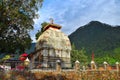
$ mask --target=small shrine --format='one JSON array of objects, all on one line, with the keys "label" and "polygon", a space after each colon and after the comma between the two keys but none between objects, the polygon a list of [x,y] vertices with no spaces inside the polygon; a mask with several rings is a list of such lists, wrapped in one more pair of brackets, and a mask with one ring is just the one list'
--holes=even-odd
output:
[{"label": "small shrine", "polygon": [[36,63],[34,62],[38,62],[38,64],[42,65],[40,66],[49,67],[55,67],[56,61],[59,60],[60,60],[61,64],[61,67],[71,67],[71,63],[70,65],[71,61],[70,55],[71,49],[71,44],[69,39],[67,35],[66,36],[63,32],[62,33],[60,29],[62,28],[61,26],[53,23],[53,20],[51,20],[51,23],[50,23],[44,27],[44,31],[39,37],[36,43],[36,47],[35,50],[36,51],[32,57],[31,60],[33,65],[34,64]]}]

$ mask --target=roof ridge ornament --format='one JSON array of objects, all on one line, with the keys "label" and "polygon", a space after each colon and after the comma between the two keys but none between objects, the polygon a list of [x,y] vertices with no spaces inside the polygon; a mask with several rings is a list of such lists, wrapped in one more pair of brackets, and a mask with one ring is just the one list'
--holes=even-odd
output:
[{"label": "roof ridge ornament", "polygon": [[51,18],[49,19],[51,24],[53,24],[54,21],[53,18]]}]

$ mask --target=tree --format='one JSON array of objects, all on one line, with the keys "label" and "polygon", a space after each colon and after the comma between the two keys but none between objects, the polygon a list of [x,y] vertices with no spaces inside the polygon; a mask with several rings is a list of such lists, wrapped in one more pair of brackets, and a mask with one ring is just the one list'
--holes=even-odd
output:
[{"label": "tree", "polygon": [[120,47],[116,48],[114,50],[114,58],[117,60],[115,61],[120,61]]},{"label": "tree", "polygon": [[80,61],[81,66],[82,65],[86,65],[87,61],[87,56],[85,55],[86,53],[85,49],[83,47],[81,50],[77,50],[74,45],[73,43],[72,47],[71,56],[71,60],[72,64],[74,64],[76,60]]},{"label": "tree", "polygon": [[116,61],[116,57],[115,59],[112,55],[107,55],[110,53],[106,53],[106,55],[95,58],[95,62],[100,65],[104,63],[102,62],[106,61],[108,64],[113,65],[114,65],[117,60]]},{"label": "tree", "polygon": [[42,4],[43,0],[1,0],[0,3],[0,52],[11,53],[15,53],[17,49],[18,50],[20,51],[18,52],[24,52],[26,48],[29,48],[32,40],[31,39],[29,34],[30,30],[34,29],[33,28],[34,21],[33,20],[33,19],[38,17],[38,14],[37,16],[36,12],[38,9]]},{"label": "tree", "polygon": [[36,34],[36,41],[38,39],[40,35],[44,32],[44,27],[50,23],[44,22],[41,24],[41,30],[39,31],[38,29],[38,32]]}]

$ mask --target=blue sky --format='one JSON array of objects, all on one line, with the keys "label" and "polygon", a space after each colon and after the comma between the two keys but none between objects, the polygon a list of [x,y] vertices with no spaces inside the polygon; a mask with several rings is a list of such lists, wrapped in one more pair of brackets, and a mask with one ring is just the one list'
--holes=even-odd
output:
[{"label": "blue sky", "polygon": [[34,26],[34,30],[32,30],[30,34],[34,42],[36,41],[35,39],[35,35],[37,32],[41,27],[41,23],[45,21],[48,22],[50,22],[49,19],[52,18],[54,19],[54,23],[57,24],[61,25],[62,27],[61,31],[68,35],[75,31],[78,27],[82,26],[90,22],[91,21],[95,20],[112,25],[120,25],[120,0],[44,0],[42,8],[41,7],[37,13],[39,14],[39,18],[38,19],[34,19],[35,23]]}]

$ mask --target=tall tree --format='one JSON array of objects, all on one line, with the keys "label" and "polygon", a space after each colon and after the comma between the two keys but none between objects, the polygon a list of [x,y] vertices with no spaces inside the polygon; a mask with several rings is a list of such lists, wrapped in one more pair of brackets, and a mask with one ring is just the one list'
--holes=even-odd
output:
[{"label": "tall tree", "polygon": [[40,35],[44,32],[44,27],[48,24],[50,23],[44,22],[41,24],[41,30],[38,30],[37,34],[36,32],[36,41],[38,39]]},{"label": "tall tree", "polygon": [[0,0],[0,52],[11,53],[13,53],[17,50],[21,51],[19,52],[24,52],[26,48],[29,48],[31,41],[32,41],[29,34],[30,30],[34,29],[33,28],[34,21],[33,20],[33,19],[38,17],[38,14],[37,16],[36,12],[38,9],[38,7],[41,7],[43,0]]},{"label": "tall tree", "polygon": [[81,50],[77,50],[73,44],[72,46],[71,56],[71,60],[72,64],[74,64],[76,60],[80,61],[81,65],[86,65],[86,64],[88,60],[87,61],[87,56],[85,55],[86,53],[85,49],[83,47]]}]

